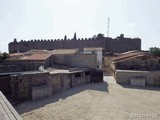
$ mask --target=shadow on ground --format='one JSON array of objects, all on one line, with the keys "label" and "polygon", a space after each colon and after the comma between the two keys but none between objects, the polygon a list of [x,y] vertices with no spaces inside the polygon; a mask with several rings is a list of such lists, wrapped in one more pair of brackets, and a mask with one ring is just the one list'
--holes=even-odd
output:
[{"label": "shadow on ground", "polygon": [[19,104],[15,106],[14,106],[16,110],[17,110],[19,114],[21,114],[37,109],[51,103],[56,102],[60,100],[65,99],[68,97],[84,91],[87,90],[93,90],[97,91],[104,92],[108,93],[108,86],[107,82],[103,81],[104,82],[96,83],[92,83],[79,86],[71,88],[66,90],[52,95],[51,97],[47,98],[43,98],[39,100],[35,101],[33,101],[29,100]]},{"label": "shadow on ground", "polygon": [[160,91],[160,87],[154,86],[148,86],[142,87],[138,86],[134,86],[126,84],[120,84],[122,87],[132,89],[136,89],[147,90]]}]

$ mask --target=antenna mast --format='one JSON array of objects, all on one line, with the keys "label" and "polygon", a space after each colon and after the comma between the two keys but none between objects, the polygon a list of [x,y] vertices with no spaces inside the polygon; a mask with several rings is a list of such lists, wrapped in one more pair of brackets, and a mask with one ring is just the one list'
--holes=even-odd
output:
[{"label": "antenna mast", "polygon": [[110,25],[110,18],[108,16],[108,26],[107,33],[107,37],[109,37],[109,33]]}]

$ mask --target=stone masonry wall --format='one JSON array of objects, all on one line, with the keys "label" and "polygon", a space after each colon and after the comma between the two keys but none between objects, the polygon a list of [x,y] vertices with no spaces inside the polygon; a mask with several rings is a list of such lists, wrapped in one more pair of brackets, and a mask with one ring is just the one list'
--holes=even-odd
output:
[{"label": "stone masonry wall", "polygon": [[90,81],[90,75],[85,75],[85,72],[71,73],[65,73],[51,74],[47,72],[48,73],[32,73],[28,74],[16,75],[11,76],[11,87],[12,97],[17,100],[22,101],[27,99],[31,99],[32,97],[32,96],[31,92],[33,87],[41,86],[46,85],[48,85],[52,87],[52,94],[75,86],[87,83],[91,82]]},{"label": "stone masonry wall", "polygon": [[[159,63],[159,58],[153,58],[155,57],[149,58],[144,59],[143,57],[138,57],[140,58],[135,58],[128,60],[122,61],[116,64],[116,68],[118,69],[125,70],[137,70],[135,69],[140,70],[146,70],[144,69],[151,70],[155,70],[157,69],[158,71],[159,66],[158,61]],[[144,63],[145,60],[145,65]]]},{"label": "stone masonry wall", "polygon": [[92,68],[96,68],[97,66],[97,59],[96,54],[67,54],[65,55],[54,55],[53,59],[53,63],[58,65],[62,65],[70,67],[77,67],[84,68],[82,67]]},{"label": "stone masonry wall", "polygon": [[117,82],[117,83],[122,84],[130,84],[131,77],[132,78],[136,78],[136,77],[140,78],[144,78],[145,80],[146,85],[156,86],[160,86],[160,71],[140,71],[124,70],[116,70],[115,78]]},{"label": "stone masonry wall", "polygon": [[132,38],[134,39],[128,38],[116,38],[114,39],[106,37],[107,38],[95,38],[97,39],[92,38],[86,39],[88,38],[82,39],[70,39],[66,40],[62,39],[54,40],[53,39],[47,40],[34,40],[26,41],[22,40],[19,42],[18,43],[15,39],[14,41],[9,43],[8,48],[9,46],[9,53],[24,52],[28,51],[32,49],[44,49],[48,50],[59,49],[73,49],[77,48],[94,47],[101,47],[107,50],[114,52],[125,52],[131,50],[141,50],[141,39],[137,38]]},{"label": "stone masonry wall", "polygon": [[0,65],[0,73],[14,72],[18,72],[23,71],[23,68],[17,65]]},{"label": "stone masonry wall", "polygon": [[74,65],[76,66],[74,67],[82,67],[93,68],[97,68],[97,58],[96,54],[76,54],[75,56],[75,60],[73,61],[75,61]]}]

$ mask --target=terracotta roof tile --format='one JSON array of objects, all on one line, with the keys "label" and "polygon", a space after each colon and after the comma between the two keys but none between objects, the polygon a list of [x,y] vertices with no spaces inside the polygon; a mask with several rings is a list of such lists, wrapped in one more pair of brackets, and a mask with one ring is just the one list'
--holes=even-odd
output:
[{"label": "terracotta roof tile", "polygon": [[11,56],[4,61],[14,61],[21,60],[24,56],[24,54],[22,53],[16,53],[12,54],[8,54]]},{"label": "terracotta roof tile", "polygon": [[129,51],[124,53],[123,53],[117,56],[111,57],[108,58],[112,61],[113,61],[113,63],[121,62],[124,61],[136,58],[143,57],[147,58],[148,57],[152,57],[154,56],[148,53],[149,52],[139,51]]},{"label": "terracotta roof tile", "polygon": [[25,54],[23,53],[15,53],[11,54],[8,55],[12,56],[20,56]]},{"label": "terracotta roof tile", "polygon": [[134,52],[132,53],[128,53],[124,54],[124,53],[116,57],[114,57],[110,60],[115,61],[119,61],[125,59],[131,58],[135,57],[133,58],[137,57],[144,56],[148,53],[144,52]]},{"label": "terracotta roof tile", "polygon": [[89,48],[84,48],[84,52],[85,50],[92,51],[100,51],[104,49],[100,47],[87,47]]},{"label": "terracotta roof tile", "polygon": [[51,52],[47,50],[42,50],[38,49],[36,50],[30,50],[25,53],[26,54],[32,54],[30,53],[35,54],[37,53],[38,54],[46,54]]},{"label": "terracotta roof tile", "polygon": [[58,50],[54,50],[53,49],[52,54],[74,54],[78,52],[78,49],[56,49]]},{"label": "terracotta roof tile", "polygon": [[34,54],[30,56],[25,56],[25,57],[21,59],[23,60],[46,60],[49,56],[50,58],[51,54]]},{"label": "terracotta roof tile", "polygon": [[114,63],[116,63],[128,60],[137,58],[141,57],[142,59],[142,57],[147,58],[152,58],[150,57],[158,58],[159,60],[160,57],[156,57],[152,55],[147,52],[141,51],[128,51],[130,52],[121,53],[123,54],[116,56],[118,57],[111,57],[110,60]]}]

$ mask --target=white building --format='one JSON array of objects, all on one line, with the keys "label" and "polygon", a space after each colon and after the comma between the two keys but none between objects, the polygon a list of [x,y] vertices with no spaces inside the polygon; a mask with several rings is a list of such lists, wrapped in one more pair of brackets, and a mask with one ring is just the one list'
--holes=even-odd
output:
[{"label": "white building", "polygon": [[83,54],[97,54],[97,67],[98,69],[102,69],[102,55],[103,57],[102,52],[103,48],[99,47],[93,47],[95,48],[92,47],[90,48],[84,48]]}]

